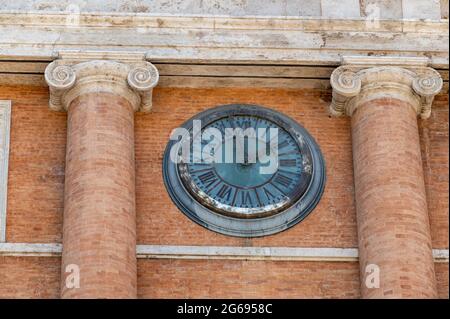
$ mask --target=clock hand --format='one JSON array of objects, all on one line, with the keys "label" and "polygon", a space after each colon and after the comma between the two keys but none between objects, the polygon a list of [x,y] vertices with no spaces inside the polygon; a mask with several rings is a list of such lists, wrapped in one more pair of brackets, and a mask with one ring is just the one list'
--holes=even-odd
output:
[{"label": "clock hand", "polygon": [[242,143],[242,140],[244,140],[243,135],[242,136],[240,132],[238,137],[237,134],[235,135],[236,147],[236,163],[240,163],[239,159],[241,159],[241,153],[243,156],[243,164],[247,164],[247,163],[246,159],[248,155],[246,151],[245,150],[245,143],[246,142]]},{"label": "clock hand", "polygon": [[[258,143],[257,139],[253,138],[252,137],[252,142],[255,144],[253,148],[252,147],[253,152],[250,152],[253,154],[247,154],[248,162],[251,163],[256,163],[257,155],[256,144]],[[249,138],[249,142],[250,144],[250,140]],[[249,147],[248,148],[249,150]]]}]

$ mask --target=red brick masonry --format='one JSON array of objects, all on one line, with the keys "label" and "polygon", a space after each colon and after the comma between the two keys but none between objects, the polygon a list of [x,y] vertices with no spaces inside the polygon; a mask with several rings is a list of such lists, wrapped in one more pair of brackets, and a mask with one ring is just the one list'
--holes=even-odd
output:
[{"label": "red brick masonry", "polygon": [[[68,110],[68,121],[64,207],[62,273],[62,298],[88,298],[92,297],[113,298],[135,298],[137,293],[136,282],[136,259],[135,255],[136,239],[135,202],[134,128],[134,112],[129,102],[122,98],[108,93],[90,93],[82,95],[72,102]],[[80,289],[67,289],[64,281],[66,266],[71,264],[79,265],[80,274]]]},{"label": "red brick masonry", "polygon": [[[358,228],[362,297],[373,298],[389,297],[396,298],[414,297],[418,298],[437,297],[426,195],[425,190],[416,113],[410,104],[398,100],[385,98],[372,100],[359,106],[352,117],[353,156],[355,183],[355,194]],[[380,289],[368,289],[365,283],[366,266],[370,264],[378,265],[380,272]]]}]

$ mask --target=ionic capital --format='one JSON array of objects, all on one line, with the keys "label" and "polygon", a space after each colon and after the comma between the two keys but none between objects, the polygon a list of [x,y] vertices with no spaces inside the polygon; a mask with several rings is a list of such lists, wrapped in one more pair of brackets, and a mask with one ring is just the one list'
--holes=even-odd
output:
[{"label": "ionic capital", "polygon": [[136,111],[150,111],[152,104],[152,94],[153,88],[157,85],[159,78],[159,73],[155,66],[149,62],[128,60],[124,61],[97,59],[86,61],[79,61],[71,59],[58,59],[49,64],[45,71],[45,79],[50,89],[50,97],[49,106],[52,110],[59,111],[67,110],[71,102],[79,96],[86,93],[101,92],[116,94],[128,100]]},{"label": "ionic capital", "polygon": [[370,100],[381,98],[394,98],[408,102],[423,119],[429,118],[431,111],[431,106],[435,95],[441,91],[443,83],[441,76],[437,71],[427,66],[427,60],[418,58],[408,60],[408,58],[366,57],[350,57],[343,59],[343,65],[333,71],[330,81],[333,89],[332,100],[329,111],[334,116],[351,115],[361,104]]}]

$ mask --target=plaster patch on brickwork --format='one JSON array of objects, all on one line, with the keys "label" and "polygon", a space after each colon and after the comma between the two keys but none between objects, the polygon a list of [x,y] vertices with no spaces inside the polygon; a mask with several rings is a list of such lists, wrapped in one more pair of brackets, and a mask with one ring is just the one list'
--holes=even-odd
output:
[{"label": "plaster patch on brickwork", "polygon": [[[138,259],[208,259],[251,260],[305,261],[343,261],[350,262],[358,260],[358,248],[335,248],[321,247],[317,248],[305,247],[244,247],[222,246],[186,246],[164,245],[136,245],[136,253]],[[0,256],[60,256],[62,252],[62,245],[57,243],[40,244],[36,243],[0,243]],[[433,249],[434,262],[445,262],[449,261],[449,249]]]},{"label": "plaster patch on brickwork", "polygon": [[11,114],[11,101],[0,101],[0,242],[6,242],[6,220],[7,198],[8,165],[9,153],[10,126]]}]

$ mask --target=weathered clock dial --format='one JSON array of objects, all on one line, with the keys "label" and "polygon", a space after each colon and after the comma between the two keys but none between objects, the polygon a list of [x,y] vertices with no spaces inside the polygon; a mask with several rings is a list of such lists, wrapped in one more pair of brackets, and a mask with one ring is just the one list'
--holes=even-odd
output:
[{"label": "weathered clock dial", "polygon": [[[198,223],[212,230],[229,235],[249,237],[261,236],[276,233],[294,225],[305,217],[315,206],[319,200],[323,191],[325,176],[323,158],[317,145],[310,135],[299,124],[282,114],[272,110],[252,105],[226,105],[203,112],[186,122],[183,126],[187,132],[181,140],[189,140],[192,145],[197,141],[197,148],[191,146],[189,155],[182,157],[182,142],[171,140],[166,149],[163,166],[165,184],[172,199],[182,212]],[[176,161],[171,157],[171,153],[179,155]],[[195,130],[195,120],[201,128]]]}]

